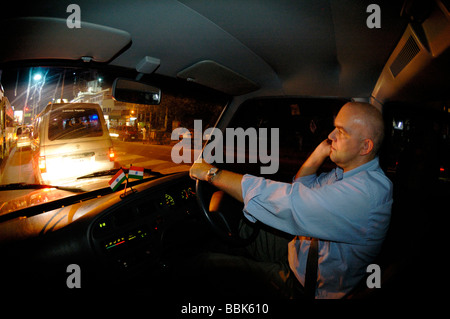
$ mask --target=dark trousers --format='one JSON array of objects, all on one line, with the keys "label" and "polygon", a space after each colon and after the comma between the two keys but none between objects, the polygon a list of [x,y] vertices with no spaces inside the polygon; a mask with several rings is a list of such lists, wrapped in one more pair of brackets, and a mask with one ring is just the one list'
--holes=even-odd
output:
[{"label": "dark trousers", "polygon": [[[248,246],[229,249],[225,252],[209,252],[202,255],[199,259],[198,268],[202,273],[201,280],[206,287],[198,286],[202,292],[208,291],[209,297],[233,297],[277,299],[292,299],[302,298],[303,288],[290,269],[288,262],[288,243],[292,240],[292,236],[270,230],[260,229],[257,238]],[[245,238],[250,230],[250,226],[243,225],[241,232]]]}]

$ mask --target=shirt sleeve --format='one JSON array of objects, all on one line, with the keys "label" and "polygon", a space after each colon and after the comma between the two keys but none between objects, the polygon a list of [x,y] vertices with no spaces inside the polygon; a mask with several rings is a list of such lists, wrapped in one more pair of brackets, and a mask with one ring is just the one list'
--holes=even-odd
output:
[{"label": "shirt sleeve", "polygon": [[291,184],[287,183],[277,182],[260,177],[245,175],[242,181],[242,189],[244,201],[244,213],[248,219],[253,221],[258,220],[267,225],[291,234],[319,238],[323,240],[337,241],[355,244],[364,244],[366,239],[370,198],[370,194],[363,183],[342,180],[332,184],[326,184],[319,187],[313,187],[318,181],[313,175],[302,177]]},{"label": "shirt sleeve", "polygon": [[317,180],[317,175],[313,174],[311,175],[309,175],[297,178],[294,177],[293,180],[294,184],[295,182],[299,182],[301,183],[307,187],[312,188],[315,183]]},{"label": "shirt sleeve", "polygon": [[329,184],[336,180],[338,176],[340,176],[342,180],[342,175],[340,171],[339,172],[335,169],[334,169],[327,173],[323,172],[319,176],[315,174],[304,176],[297,178],[294,177],[293,182],[299,182],[309,188],[315,188],[320,187],[326,184]]}]

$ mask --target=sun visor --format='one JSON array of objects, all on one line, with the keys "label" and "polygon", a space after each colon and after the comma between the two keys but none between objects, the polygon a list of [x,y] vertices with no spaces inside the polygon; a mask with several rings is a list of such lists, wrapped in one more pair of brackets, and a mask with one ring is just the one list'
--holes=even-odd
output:
[{"label": "sun visor", "polygon": [[177,75],[180,78],[200,84],[234,96],[245,94],[255,91],[261,87],[259,85],[230,69],[215,62],[210,60],[203,60],[179,72]]},{"label": "sun visor", "polygon": [[44,17],[29,17],[2,21],[0,30],[4,30],[2,40],[2,49],[0,53],[0,62],[5,62],[21,60],[50,59],[59,59],[78,60],[82,58],[99,62],[105,62],[109,61],[122,51],[131,41],[131,35],[125,31],[100,25],[85,22],[81,22],[80,28],[69,28],[65,19]]}]

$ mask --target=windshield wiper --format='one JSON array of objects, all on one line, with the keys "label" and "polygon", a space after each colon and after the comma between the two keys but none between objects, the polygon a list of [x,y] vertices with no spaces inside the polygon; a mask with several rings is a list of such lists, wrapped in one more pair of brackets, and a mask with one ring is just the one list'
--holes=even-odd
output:
[{"label": "windshield wiper", "polygon": [[[117,169],[113,169],[102,171],[96,172],[82,176],[78,177],[77,179],[93,178],[97,177],[101,177],[111,175],[115,175],[121,168],[115,168]],[[159,172],[154,171],[150,170],[152,169],[144,168],[144,173],[151,175],[160,177],[165,175]],[[129,169],[127,168],[122,168],[124,172],[128,174]]]},{"label": "windshield wiper", "polygon": [[4,185],[0,185],[0,191],[16,190],[27,189],[37,189],[54,188],[60,190],[68,191],[70,192],[81,193],[86,191],[80,188],[61,186],[49,185],[43,184],[39,184],[17,183],[9,183],[11,184]]},{"label": "windshield wiper", "polygon": [[76,178],[78,179],[82,179],[89,178],[106,176],[110,175],[114,175],[121,169],[119,168],[115,169],[113,169],[96,172],[78,177]]}]

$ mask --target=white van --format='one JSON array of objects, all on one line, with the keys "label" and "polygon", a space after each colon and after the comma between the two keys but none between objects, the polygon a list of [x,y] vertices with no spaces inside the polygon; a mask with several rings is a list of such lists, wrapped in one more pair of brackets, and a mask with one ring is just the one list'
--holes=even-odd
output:
[{"label": "white van", "polygon": [[37,116],[34,125],[32,148],[33,154],[33,163],[40,183],[55,185],[67,184],[73,181],[78,177],[96,172],[114,168],[114,156],[113,145],[100,106],[92,103],[63,103],[61,104],[50,104]]}]

